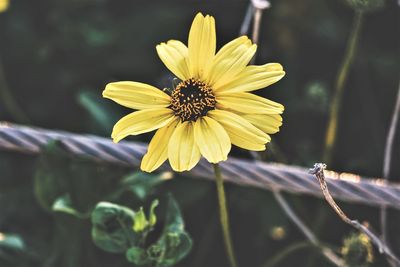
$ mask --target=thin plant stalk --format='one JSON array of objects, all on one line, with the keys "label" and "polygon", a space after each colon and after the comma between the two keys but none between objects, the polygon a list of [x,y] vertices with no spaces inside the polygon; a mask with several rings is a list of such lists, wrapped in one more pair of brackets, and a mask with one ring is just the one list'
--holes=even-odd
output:
[{"label": "thin plant stalk", "polygon": [[213,164],[216,179],[216,183],[218,196],[219,210],[221,227],[222,227],[223,234],[226,251],[231,267],[238,267],[236,260],[234,252],[233,245],[230,233],[230,228],[228,211],[226,202],[226,198],[223,180],[220,168],[218,164]]},{"label": "thin plant stalk", "polygon": [[254,8],[252,4],[253,3],[249,3],[247,10],[240,29],[239,35],[245,35],[248,33],[250,26],[253,15],[253,10]]},{"label": "thin plant stalk", "polygon": [[[354,60],[362,27],[363,15],[362,11],[356,11],[353,20],[352,28],[348,39],[344,56],[338,72],[334,88],[333,100],[330,107],[330,111],[328,125],[325,138],[325,142],[323,156],[323,161],[329,165],[332,163],[333,151],[336,143],[339,120],[339,116],[342,100],[343,93],[351,66]],[[324,208],[320,205],[317,218],[320,218],[316,221],[314,229],[317,235],[327,216]],[[314,260],[312,257],[310,260],[311,264]]]},{"label": "thin plant stalk", "polygon": [[[322,254],[331,262],[336,266],[345,266],[344,261],[340,258],[330,249],[324,246],[322,246],[317,238],[305,224],[294,212],[287,201],[284,198],[279,191],[273,190],[274,196],[280,206],[287,215],[305,235],[310,241],[312,245],[321,250]],[[245,20],[249,17],[248,13],[253,10],[253,24],[252,39],[253,43],[257,44],[259,40],[259,35],[262,16],[264,9],[269,8],[271,4],[267,1],[262,1],[259,3],[264,4],[263,8],[255,6],[253,0],[252,3],[253,9],[248,9],[245,19],[243,23],[242,28],[244,28],[243,25],[250,24],[250,19]],[[256,158],[260,158],[260,155],[255,152],[251,154]],[[252,59],[251,63],[255,63],[255,55]],[[275,264],[272,260],[271,266]],[[269,266],[269,264],[266,265]]]},{"label": "thin plant stalk", "polygon": [[[310,241],[314,246],[321,250],[322,254],[332,263],[337,266],[345,266],[344,261],[336,255],[333,251],[326,247],[322,246],[316,236],[312,232],[305,224],[294,212],[287,201],[284,198],[279,191],[274,190],[273,193],[275,198],[280,206],[287,215],[296,225],[304,234]],[[254,7],[253,16],[254,16],[253,25],[252,41],[257,44],[259,39],[260,25],[263,12],[263,9]],[[270,7],[269,2],[264,3],[268,3],[265,8]],[[254,63],[255,59],[254,56],[251,63]],[[257,153],[253,155],[258,155]]]},{"label": "thin plant stalk", "polygon": [[352,29],[349,37],[345,54],[341,65],[339,69],[335,85],[333,100],[331,106],[328,126],[325,139],[325,143],[324,160],[327,164],[331,164],[333,150],[337,139],[338,119],[345,85],[348,77],[349,71],[354,60],[362,27],[363,13],[360,11],[356,11],[353,21]]},{"label": "thin plant stalk", "polygon": [[256,8],[255,8],[254,12],[253,29],[252,39],[253,43],[258,44],[259,38],[260,27],[263,11],[262,9]]},{"label": "thin plant stalk", "polygon": [[[400,113],[400,81],[397,96],[397,98],[392,116],[392,117],[387,136],[384,154],[383,169],[383,178],[387,180],[389,179],[390,174],[391,162],[392,152],[394,140],[395,135]],[[380,215],[381,229],[383,242],[388,242],[387,237],[387,208],[384,206],[382,206]]]},{"label": "thin plant stalk", "polygon": [[311,244],[320,251],[322,255],[334,265],[340,267],[347,267],[343,259],[337,256],[332,249],[323,245],[314,234],[293,210],[285,199],[279,191],[274,190],[273,193],[275,198],[280,206],[286,214],[291,220],[299,229],[306,237],[310,242],[306,243]]}]

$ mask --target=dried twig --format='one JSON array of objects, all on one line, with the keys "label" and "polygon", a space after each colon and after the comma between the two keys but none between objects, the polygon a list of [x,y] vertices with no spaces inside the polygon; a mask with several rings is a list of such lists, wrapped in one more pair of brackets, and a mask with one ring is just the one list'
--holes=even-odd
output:
[{"label": "dried twig", "polygon": [[400,260],[395,256],[391,250],[376,234],[372,232],[372,230],[363,225],[356,220],[351,220],[336,203],[332,197],[328,189],[325,179],[324,171],[326,167],[326,164],[320,163],[316,163],[313,168],[308,171],[312,174],[315,175],[320,185],[323,194],[325,198],[329,205],[330,205],[343,221],[360,231],[367,235],[375,246],[378,248],[380,253],[386,255],[387,258],[396,264],[395,266],[400,266]]},{"label": "dried twig", "polygon": [[[390,175],[391,159],[393,144],[398,121],[400,112],[400,82],[399,85],[396,102],[387,136],[384,154],[383,169],[383,178],[388,180]],[[385,243],[388,243],[387,236],[387,210],[386,206],[382,206],[381,211],[381,224],[382,238]]]}]

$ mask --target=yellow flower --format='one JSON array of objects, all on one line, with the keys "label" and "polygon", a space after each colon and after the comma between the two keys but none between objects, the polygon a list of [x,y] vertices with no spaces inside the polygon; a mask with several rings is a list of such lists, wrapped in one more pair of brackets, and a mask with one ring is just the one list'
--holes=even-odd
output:
[{"label": "yellow flower", "polygon": [[256,46],[245,35],[237,38],[225,45],[216,53],[216,41],[215,22],[212,16],[204,16],[198,12],[193,22],[189,33],[188,46],[177,40],[171,40],[156,46],[158,55],[167,68],[181,80],[170,95],[155,87],[143,83],[126,81],[109,83],[103,92],[103,96],[132,109],[138,110],[124,117],[115,124],[112,134],[115,143],[130,135],[136,135],[157,130],[141,163],[141,170],[152,172],[168,159],[174,171],[190,170],[196,165],[202,156],[212,163],[216,163],[226,160],[232,144],[245,149],[256,151],[266,150],[265,144],[271,140],[269,134],[278,132],[282,122],[281,114],[284,109],[282,105],[249,92],[271,85],[280,80],[285,74],[281,65],[277,63],[273,63],[257,66],[247,66],[256,51]]},{"label": "yellow flower", "polygon": [[6,11],[8,8],[9,4],[9,0],[0,0],[0,13]]}]

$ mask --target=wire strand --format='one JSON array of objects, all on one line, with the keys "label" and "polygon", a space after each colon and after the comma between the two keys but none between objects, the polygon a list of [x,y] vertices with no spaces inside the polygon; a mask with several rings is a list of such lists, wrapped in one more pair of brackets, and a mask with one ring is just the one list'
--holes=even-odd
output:
[{"label": "wire strand", "polygon": [[[57,140],[71,153],[76,155],[90,158],[97,161],[109,162],[134,168],[139,168],[141,160],[147,149],[147,144],[136,142],[121,141],[118,145],[106,138],[90,135],[82,135],[65,132],[26,127],[0,122],[0,150],[15,151],[31,154],[38,154],[45,145],[51,140]],[[306,168],[279,164],[266,163],[254,160],[238,159],[231,156],[227,161],[220,163],[221,170],[225,180],[239,185],[255,187],[270,190],[277,190],[299,194],[304,194],[323,197],[318,183]],[[378,207],[382,205],[400,210],[400,184],[387,182],[382,179],[369,179],[353,174],[341,174],[331,171],[326,171],[325,176],[332,195],[335,199]],[[186,174],[197,178],[215,180],[213,170],[207,161],[201,160],[197,166]],[[160,170],[170,170],[169,164],[164,164]]]}]

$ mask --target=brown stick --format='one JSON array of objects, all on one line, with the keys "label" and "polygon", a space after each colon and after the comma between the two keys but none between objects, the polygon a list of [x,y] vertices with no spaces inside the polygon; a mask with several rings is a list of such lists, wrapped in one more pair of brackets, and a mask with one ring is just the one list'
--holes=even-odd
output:
[{"label": "brown stick", "polygon": [[325,198],[329,205],[330,205],[343,221],[360,231],[367,235],[375,246],[376,246],[381,254],[383,254],[398,267],[400,266],[400,260],[395,256],[391,250],[376,234],[372,232],[372,230],[363,225],[356,220],[351,220],[336,203],[330,193],[325,179],[324,171],[327,165],[323,163],[316,163],[313,168],[309,170],[310,174],[315,175],[320,185],[320,187]]}]

